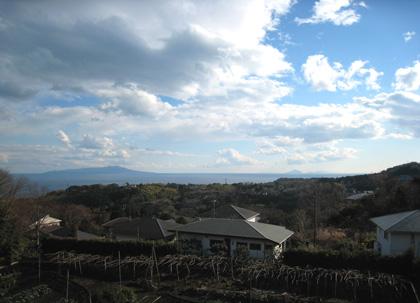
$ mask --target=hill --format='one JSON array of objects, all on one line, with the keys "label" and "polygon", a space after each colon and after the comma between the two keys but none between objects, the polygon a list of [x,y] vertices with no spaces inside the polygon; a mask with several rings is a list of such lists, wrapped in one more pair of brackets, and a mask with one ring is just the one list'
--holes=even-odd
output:
[{"label": "hill", "polygon": [[26,177],[27,179],[51,190],[63,189],[75,185],[110,184],[114,183],[122,185],[128,183],[132,184],[147,183],[166,183],[189,184],[234,183],[244,183],[246,182],[259,183],[271,182],[279,178],[306,178],[329,177],[334,177],[338,176],[337,174],[321,173],[303,173],[299,171],[293,171],[281,174],[236,173],[160,173],[137,171],[118,166],[111,166],[107,167],[101,167],[74,169],[56,171],[34,174],[16,174],[16,176]]}]

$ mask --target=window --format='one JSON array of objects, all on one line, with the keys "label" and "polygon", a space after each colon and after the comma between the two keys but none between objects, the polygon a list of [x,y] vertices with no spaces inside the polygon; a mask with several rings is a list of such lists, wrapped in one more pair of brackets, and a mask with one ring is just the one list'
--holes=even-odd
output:
[{"label": "window", "polygon": [[223,241],[221,240],[217,240],[211,239],[210,242],[210,247],[213,247],[219,245],[223,245]]},{"label": "window", "polygon": [[384,232],[384,239],[387,239],[388,241],[388,232]]},{"label": "window", "polygon": [[268,251],[272,251],[273,249],[273,245],[267,244],[265,246],[265,250]]},{"label": "window", "polygon": [[236,244],[237,248],[248,248],[248,244],[245,242],[237,242]]},{"label": "window", "polygon": [[410,236],[410,242],[411,246],[414,246],[415,244],[415,236],[416,235],[412,234]]},{"label": "window", "polygon": [[261,244],[251,243],[250,246],[250,250],[257,250],[257,251],[261,250]]}]

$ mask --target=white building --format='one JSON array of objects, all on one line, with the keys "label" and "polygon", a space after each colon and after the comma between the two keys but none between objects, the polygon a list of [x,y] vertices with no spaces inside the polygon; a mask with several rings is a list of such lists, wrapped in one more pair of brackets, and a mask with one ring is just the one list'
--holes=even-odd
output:
[{"label": "white building", "polygon": [[242,249],[250,256],[260,258],[271,256],[277,256],[286,249],[286,240],[292,236],[293,232],[282,226],[261,223],[238,219],[208,218],[179,227],[173,230],[177,233],[177,240],[181,241],[194,241],[199,244],[197,248],[201,254],[208,255],[212,253],[212,247],[219,245],[224,245],[229,255],[234,256]]},{"label": "white building", "polygon": [[372,218],[370,219],[377,227],[375,246],[375,250],[379,252],[382,255],[396,255],[404,253],[408,250],[412,249],[416,257],[420,257],[420,210],[412,210],[414,211],[409,211]]},{"label": "white building", "polygon": [[50,227],[54,226],[55,227],[59,227],[62,221],[62,220],[52,217],[48,214],[43,217],[30,225],[29,227],[30,229],[34,229],[38,226],[40,228]]}]

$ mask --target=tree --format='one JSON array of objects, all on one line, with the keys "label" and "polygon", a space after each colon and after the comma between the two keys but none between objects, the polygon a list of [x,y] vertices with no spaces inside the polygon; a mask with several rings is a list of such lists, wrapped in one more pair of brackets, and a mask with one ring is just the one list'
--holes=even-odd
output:
[{"label": "tree", "polygon": [[23,230],[18,226],[16,218],[11,211],[11,206],[16,197],[17,194],[24,184],[23,179],[16,179],[5,170],[0,170],[0,257],[4,258],[9,263],[17,260],[20,256],[24,248],[25,240],[23,236]]}]

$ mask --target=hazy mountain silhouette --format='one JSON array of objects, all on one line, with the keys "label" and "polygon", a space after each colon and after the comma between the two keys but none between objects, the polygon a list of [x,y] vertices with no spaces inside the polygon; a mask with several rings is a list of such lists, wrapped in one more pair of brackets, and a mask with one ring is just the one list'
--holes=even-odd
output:
[{"label": "hazy mountain silhouette", "polygon": [[107,167],[101,167],[72,169],[56,171],[50,171],[43,173],[16,174],[16,175],[25,177],[34,182],[51,190],[58,189],[62,189],[72,185],[108,184],[113,183],[121,184],[128,183],[136,184],[141,183],[172,183],[185,184],[189,183],[193,184],[230,183],[250,182],[257,183],[270,182],[280,178],[301,178],[324,177],[333,177],[342,176],[346,174],[314,173],[305,173],[295,170],[285,173],[276,174],[260,173],[169,173],[157,173],[133,170],[118,166],[111,166]]}]

